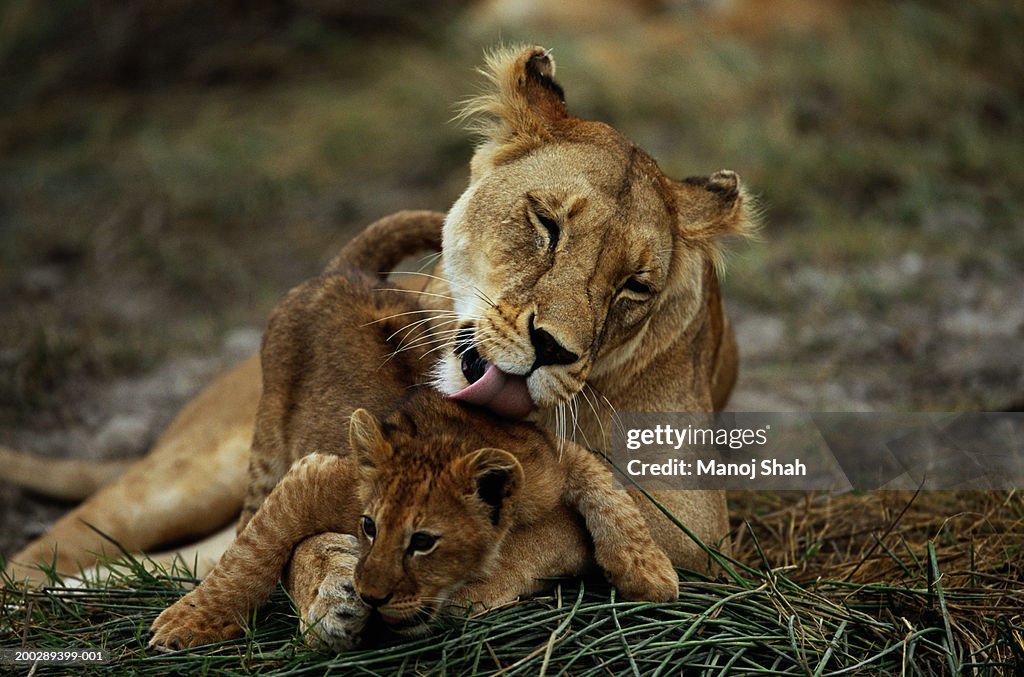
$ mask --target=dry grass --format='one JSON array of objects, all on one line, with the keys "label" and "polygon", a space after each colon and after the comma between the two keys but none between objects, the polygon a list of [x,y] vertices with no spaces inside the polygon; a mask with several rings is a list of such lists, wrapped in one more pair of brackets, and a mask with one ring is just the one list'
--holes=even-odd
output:
[{"label": "dry grass", "polygon": [[[366,648],[332,657],[308,652],[302,647],[293,610],[281,591],[255,618],[246,638],[187,652],[152,656],[145,654],[146,627],[163,607],[176,599],[189,579],[186,571],[152,574],[139,562],[119,563],[108,586],[92,590],[51,589],[28,594],[6,586],[0,616],[0,645],[42,648],[101,647],[109,649],[114,662],[96,673],[165,674],[168,670],[198,674],[318,674],[331,669],[367,674],[630,674],[785,675],[894,674],[1009,674],[1024,667],[1020,547],[1024,503],[1018,494],[932,492],[915,496],[903,493],[825,497],[748,493],[733,495],[735,513],[750,516],[738,526],[736,560],[708,550],[722,565],[716,580],[683,571],[678,602],[659,604],[620,602],[606,584],[594,581],[561,583],[552,595],[526,600],[464,620],[453,619],[432,638],[410,641],[374,635]],[[40,665],[34,674],[63,674],[66,668]],[[935,515],[951,515],[936,523]]]},{"label": "dry grass", "polygon": [[733,495],[734,513],[746,516],[737,532],[737,556],[747,562],[762,562],[809,589],[893,623],[915,625],[940,618],[955,638],[961,656],[975,656],[974,660],[1020,665],[1024,652],[1020,634],[1024,626],[1024,498],[1017,492],[882,492],[852,494],[835,497],[808,495],[800,497],[755,492]]}]

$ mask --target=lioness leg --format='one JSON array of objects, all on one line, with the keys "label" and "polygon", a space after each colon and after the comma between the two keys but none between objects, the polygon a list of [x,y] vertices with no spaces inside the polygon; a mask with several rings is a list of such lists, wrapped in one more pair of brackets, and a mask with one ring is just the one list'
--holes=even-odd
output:
[{"label": "lioness leg", "polygon": [[248,615],[269,598],[295,545],[311,535],[331,531],[352,531],[359,509],[352,489],[356,480],[353,462],[336,456],[313,454],[298,461],[269,496],[202,584],[160,614],[151,627],[153,634],[149,647],[159,650],[174,650],[227,639],[238,636]]},{"label": "lioness leg", "polygon": [[202,579],[207,576],[234,541],[236,534],[235,524],[229,524],[218,531],[205,538],[186,547],[164,552],[149,554],[146,558],[168,571],[178,564],[182,564],[188,567],[196,578]]},{"label": "lioness leg", "polygon": [[678,577],[669,558],[652,537],[643,515],[627,493],[612,489],[612,474],[610,468],[590,452],[574,445],[566,445],[561,462],[565,467],[566,481],[564,500],[581,514],[593,539],[595,560],[626,599],[657,601],[675,600],[678,596]]},{"label": "lioness leg", "polygon": [[[728,514],[725,493],[721,491],[707,490],[667,491],[650,491],[652,496],[707,545],[717,547],[726,554],[730,552],[727,537],[729,531]],[[675,566],[705,573],[712,571],[712,561],[706,552],[675,524],[650,500],[639,491],[629,490],[631,496],[645,518],[651,536],[669,557]]]},{"label": "lioness leg", "polygon": [[90,526],[110,537],[131,553],[169,542],[210,533],[231,520],[239,511],[245,490],[249,449],[261,384],[259,362],[254,356],[216,379],[181,411],[148,455],[111,484],[106,486],[57,522],[53,528],[11,558],[8,570],[17,581],[46,582],[37,563],[54,564],[59,573],[73,575],[96,564],[97,553],[115,557],[121,552]]}]

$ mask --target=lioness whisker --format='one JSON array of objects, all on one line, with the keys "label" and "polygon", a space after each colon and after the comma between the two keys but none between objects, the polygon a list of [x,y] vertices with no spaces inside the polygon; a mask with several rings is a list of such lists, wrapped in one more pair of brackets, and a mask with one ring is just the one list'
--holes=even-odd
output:
[{"label": "lioness whisker", "polygon": [[457,312],[443,309],[419,309],[397,313],[379,318],[363,324],[359,327],[364,327],[383,322],[399,317],[417,314],[434,314],[438,316],[457,316]]},{"label": "lioness whisker", "polygon": [[450,342],[450,337],[420,337],[407,344],[402,344],[389,354],[382,364],[382,366],[386,364],[400,353],[419,347],[425,346],[437,342],[441,345],[436,347],[442,347]]},{"label": "lioness whisker", "polygon": [[421,271],[392,271],[386,274],[389,275],[393,274],[402,275],[413,275],[427,278],[439,281],[451,286],[455,286],[466,289],[469,289],[471,285],[459,282]]},{"label": "lioness whisker", "polygon": [[[399,341],[399,347],[405,346],[407,342],[421,339],[432,336],[442,324],[440,323],[433,329],[429,326],[425,328],[420,325],[433,319],[429,318],[430,319],[408,324],[398,329],[384,340],[389,343],[400,334],[404,334]],[[446,323],[458,322],[458,320],[447,320]]]},{"label": "lioness whisker", "polygon": [[[414,348],[432,345],[435,343],[439,344],[435,349],[450,344],[452,336],[457,336],[462,330],[458,328],[435,331],[429,333],[425,336],[420,336],[405,343],[400,344],[396,349],[393,354],[397,354]],[[452,320],[448,324],[458,321]]]},{"label": "lioness whisker", "polygon": [[[620,418],[616,409],[608,399],[607,397],[600,393],[601,398],[611,411],[611,417],[614,428],[616,429],[621,433],[625,434],[625,427]],[[599,394],[595,389],[594,391],[595,395]]]},{"label": "lioness whisker", "polygon": [[607,435],[603,425],[602,417],[595,406],[596,398],[596,393],[595,396],[595,402],[592,402],[589,395],[587,394],[587,390],[593,390],[587,382],[584,382],[584,385],[580,392],[583,396],[595,418],[601,434],[602,444],[606,443],[607,439]]},{"label": "lioness whisker", "polygon": [[485,326],[479,329],[479,336],[474,340],[477,346],[494,343],[502,340],[502,338],[493,328]]},{"label": "lioness whisker", "polygon": [[454,297],[447,295],[424,291],[399,288],[378,288],[374,291],[387,291],[401,293],[418,294],[418,295],[434,297],[443,299],[454,302],[458,300]]},{"label": "lioness whisker", "polygon": [[559,409],[561,414],[560,431],[560,438],[559,451],[560,459],[564,449],[564,445],[568,438],[568,408],[565,402],[559,402]]},{"label": "lioness whisker", "polygon": [[488,304],[491,308],[497,308],[497,304],[496,304],[477,286],[473,285],[473,291],[476,296],[481,300]]},{"label": "lioness whisker", "polygon": [[447,329],[440,329],[441,326],[445,326],[451,324],[458,324],[459,320],[450,320],[443,324],[436,330],[417,337],[411,340],[407,343],[402,344],[401,349],[404,350],[417,345],[427,345],[439,342],[448,342],[452,336],[457,336],[462,333],[463,329],[458,327]]},{"label": "lioness whisker", "polygon": [[496,308],[497,306],[477,285],[459,280],[460,281],[448,281],[449,284],[455,283],[459,288],[471,290],[477,298],[483,301],[491,307]]},{"label": "lioness whisker", "polygon": [[576,442],[576,431],[578,430],[583,440],[584,446],[590,449],[591,445],[585,431],[579,424],[579,391],[569,400],[570,406],[570,410],[573,416],[573,441]]},{"label": "lioness whisker", "polygon": [[441,250],[433,253],[425,255],[416,262],[419,264],[417,269],[420,273],[425,269],[434,265],[442,256]]},{"label": "lioness whisker", "polygon": [[[421,324],[429,322],[439,318],[432,317],[428,317],[410,323],[398,329],[385,339],[386,342],[390,342],[395,336],[405,331],[410,332],[403,339],[408,337],[414,328]],[[440,327],[459,322],[462,318],[456,317],[450,318],[443,322],[438,323],[437,327]],[[428,332],[433,334],[438,332]]]},{"label": "lioness whisker", "polygon": [[560,401],[557,405],[555,411],[555,426],[557,441],[558,458],[561,460],[565,439],[565,420],[564,403]]},{"label": "lioness whisker", "polygon": [[[424,353],[421,359],[429,355],[435,351],[446,347],[451,344],[450,337],[445,342]],[[489,345],[497,339],[484,337],[486,338],[475,342],[475,344],[478,348]],[[459,329],[456,334],[460,331]]]},{"label": "lioness whisker", "polygon": [[441,321],[433,330],[425,329],[421,328],[414,338],[412,326],[404,327],[388,337],[389,343],[394,336],[404,331],[410,330],[399,342],[397,350],[405,350],[421,342],[432,343],[438,340],[444,340],[447,335],[451,333],[458,333],[459,329],[440,329],[443,327],[461,322],[458,318]]},{"label": "lioness whisker", "polygon": [[481,335],[474,340],[474,345],[478,350],[487,348],[494,345],[501,345],[503,338],[492,331],[488,330],[484,330]]},{"label": "lioness whisker", "polygon": [[436,351],[447,347],[451,343],[448,341],[445,342],[427,351],[422,355],[420,359],[426,358],[429,355]]},{"label": "lioness whisker", "polygon": [[[435,280],[439,281],[451,287],[456,287],[470,291],[481,300],[493,308],[497,305],[481,290],[477,286],[457,280],[449,279],[435,275],[418,271],[391,271],[388,275],[394,274],[405,275],[413,275]],[[425,293],[433,293],[431,292],[422,292]]]}]

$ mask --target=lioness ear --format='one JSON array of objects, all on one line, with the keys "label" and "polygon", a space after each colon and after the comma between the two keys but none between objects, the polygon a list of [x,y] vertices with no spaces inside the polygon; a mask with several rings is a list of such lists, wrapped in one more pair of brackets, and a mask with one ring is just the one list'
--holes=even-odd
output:
[{"label": "lioness ear", "polygon": [[551,138],[553,124],[568,116],[562,88],[554,79],[555,65],[549,50],[538,46],[501,49],[487,56],[485,64],[481,71],[489,80],[488,91],[467,101],[459,117],[470,121],[484,139],[474,156],[471,168],[474,180],[482,170],[522,153]]},{"label": "lioness ear", "polygon": [[475,451],[460,459],[458,471],[467,485],[467,494],[474,495],[487,509],[489,518],[492,524],[497,525],[501,522],[503,511],[508,501],[516,495],[522,484],[523,473],[521,465],[513,455],[503,450],[492,448],[483,448]]},{"label": "lioness ear", "polygon": [[720,235],[750,235],[754,229],[749,208],[749,200],[736,173],[723,169],[708,177],[691,177],[675,184],[676,205],[681,231],[688,240],[709,246]]},{"label": "lioness ear", "polygon": [[381,454],[388,444],[384,439],[378,419],[365,409],[360,408],[353,412],[350,418],[349,429],[349,441],[350,449],[357,461],[361,473],[374,470],[377,466]]}]

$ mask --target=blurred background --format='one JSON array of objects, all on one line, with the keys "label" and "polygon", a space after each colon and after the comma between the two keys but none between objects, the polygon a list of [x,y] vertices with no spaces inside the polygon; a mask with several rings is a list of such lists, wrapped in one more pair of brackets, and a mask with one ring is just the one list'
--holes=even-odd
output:
[{"label": "blurred background", "polygon": [[[216,372],[257,349],[262,321],[286,289],[317,272],[357,228],[401,207],[445,210],[465,187],[472,141],[450,118],[478,86],[483,50],[501,42],[530,42],[552,47],[572,112],[618,126],[675,178],[733,168],[759,197],[765,216],[761,241],[735,243],[724,286],[744,357],[732,408],[744,410],[941,410],[1022,408],[1024,385],[1024,3],[1015,1],[727,0],[447,0],[443,1],[253,0],[213,3],[196,0],[8,0],[0,12],[0,444],[53,456],[118,457],[142,453],[186,399]],[[0,486],[0,551],[8,553],[66,509]]]}]

